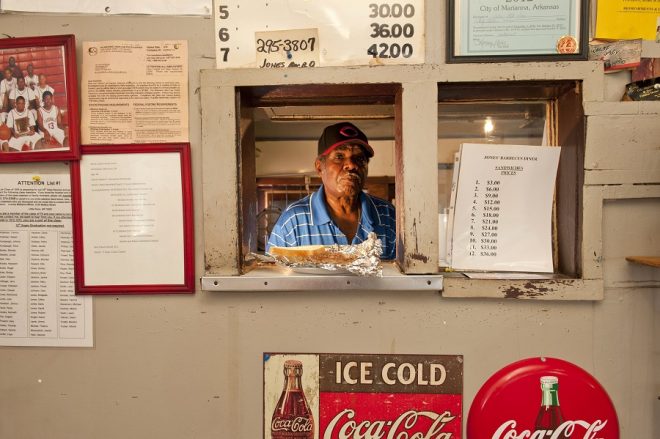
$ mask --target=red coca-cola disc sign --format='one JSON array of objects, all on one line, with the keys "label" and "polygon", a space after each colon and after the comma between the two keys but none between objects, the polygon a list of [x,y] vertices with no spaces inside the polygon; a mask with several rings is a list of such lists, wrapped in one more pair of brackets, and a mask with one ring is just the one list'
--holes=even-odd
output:
[{"label": "red coca-cola disc sign", "polygon": [[510,364],[497,372],[487,380],[475,397],[469,412],[467,423],[467,439],[619,439],[619,425],[615,409],[609,397],[601,385],[588,373],[574,364],[556,358],[530,358]]}]

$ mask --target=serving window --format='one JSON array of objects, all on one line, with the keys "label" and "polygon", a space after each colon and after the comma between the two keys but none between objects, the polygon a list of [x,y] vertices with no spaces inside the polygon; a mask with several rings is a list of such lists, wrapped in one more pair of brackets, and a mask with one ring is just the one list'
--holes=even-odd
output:
[{"label": "serving window", "polygon": [[282,212],[291,204],[319,189],[321,182],[314,167],[318,139],[326,126],[345,121],[353,123],[366,134],[375,153],[369,164],[369,172],[363,191],[395,203],[394,123],[394,103],[398,85],[382,85],[351,85],[244,87],[238,89],[240,108],[240,144],[241,164],[239,168],[241,194],[240,201],[242,238],[241,243],[243,272],[250,269],[254,253],[263,253],[273,226]]},{"label": "serving window", "polygon": [[[440,84],[438,89],[438,196],[441,243],[439,247],[441,267],[451,264],[443,250],[443,215],[449,215],[450,196],[454,169],[454,155],[462,143],[553,146],[561,146],[561,150],[552,213],[552,248],[553,272],[545,277],[552,279],[578,279],[582,276],[580,242],[584,144],[584,116],[582,108],[581,83],[577,81],[555,81],[551,82],[462,83],[452,84]],[[460,278],[466,275],[453,272],[452,277]],[[544,276],[531,276],[527,279],[537,279]],[[503,272],[500,278],[508,278]]]},{"label": "serving window", "polygon": [[[602,296],[602,278],[591,278],[591,264],[583,248],[595,238],[588,229],[582,239],[585,124],[583,109],[583,79],[592,75],[591,69],[554,69],[550,77],[567,78],[554,80],[455,82],[446,80],[455,73],[429,68],[360,68],[348,69],[316,69],[312,72],[252,70],[202,72],[203,217],[205,270],[201,289],[224,291],[274,291],[358,289],[375,290],[442,290],[445,297],[511,297],[553,299],[596,299]],[[442,264],[440,246],[446,232],[439,226],[441,213],[448,205],[452,169],[451,156],[462,142],[494,144],[562,146],[551,211],[545,218],[552,217],[552,272],[545,276],[516,277],[494,270],[479,278],[448,269]],[[267,236],[283,208],[314,191],[320,183],[313,170],[317,141],[324,127],[340,121],[352,121],[364,131],[377,151],[370,165],[366,191],[394,202],[396,209],[396,259],[385,266],[383,279],[336,276],[275,275],[254,267],[254,258],[264,251]],[[490,78],[502,78],[500,70],[491,69],[484,74]],[[483,131],[487,118],[494,126],[490,132]],[[593,87],[585,86],[585,97],[593,94]]]}]

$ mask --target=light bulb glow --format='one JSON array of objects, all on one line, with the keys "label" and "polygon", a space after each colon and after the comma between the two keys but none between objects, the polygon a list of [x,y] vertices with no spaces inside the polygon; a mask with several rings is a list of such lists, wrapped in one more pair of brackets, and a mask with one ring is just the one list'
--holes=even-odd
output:
[{"label": "light bulb glow", "polygon": [[486,136],[490,135],[493,131],[494,129],[494,125],[490,117],[487,117],[484,123],[484,132]]}]

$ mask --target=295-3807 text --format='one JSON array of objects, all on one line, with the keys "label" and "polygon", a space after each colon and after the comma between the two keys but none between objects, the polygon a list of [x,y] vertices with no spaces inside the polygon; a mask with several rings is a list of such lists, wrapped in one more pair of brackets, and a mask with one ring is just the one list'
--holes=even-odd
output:
[{"label": "295-3807 text", "polygon": [[313,52],[315,48],[316,39],[314,36],[306,39],[279,39],[275,40],[271,39],[262,39],[260,38],[256,40],[256,51],[262,53],[276,53],[280,51],[288,52],[307,51]]}]

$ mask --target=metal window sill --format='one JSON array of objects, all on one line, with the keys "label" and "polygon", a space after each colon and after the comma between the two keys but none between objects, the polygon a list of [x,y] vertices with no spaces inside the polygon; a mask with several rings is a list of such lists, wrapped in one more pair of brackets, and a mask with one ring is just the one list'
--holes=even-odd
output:
[{"label": "metal window sill", "polygon": [[349,275],[317,275],[296,273],[288,269],[280,267],[259,267],[245,274],[237,276],[206,275],[201,278],[201,289],[205,291],[230,292],[301,291],[357,290],[366,291],[441,291],[443,287],[443,276],[438,274],[424,275],[407,275],[401,272],[396,263],[384,263],[382,277],[368,277]]}]

